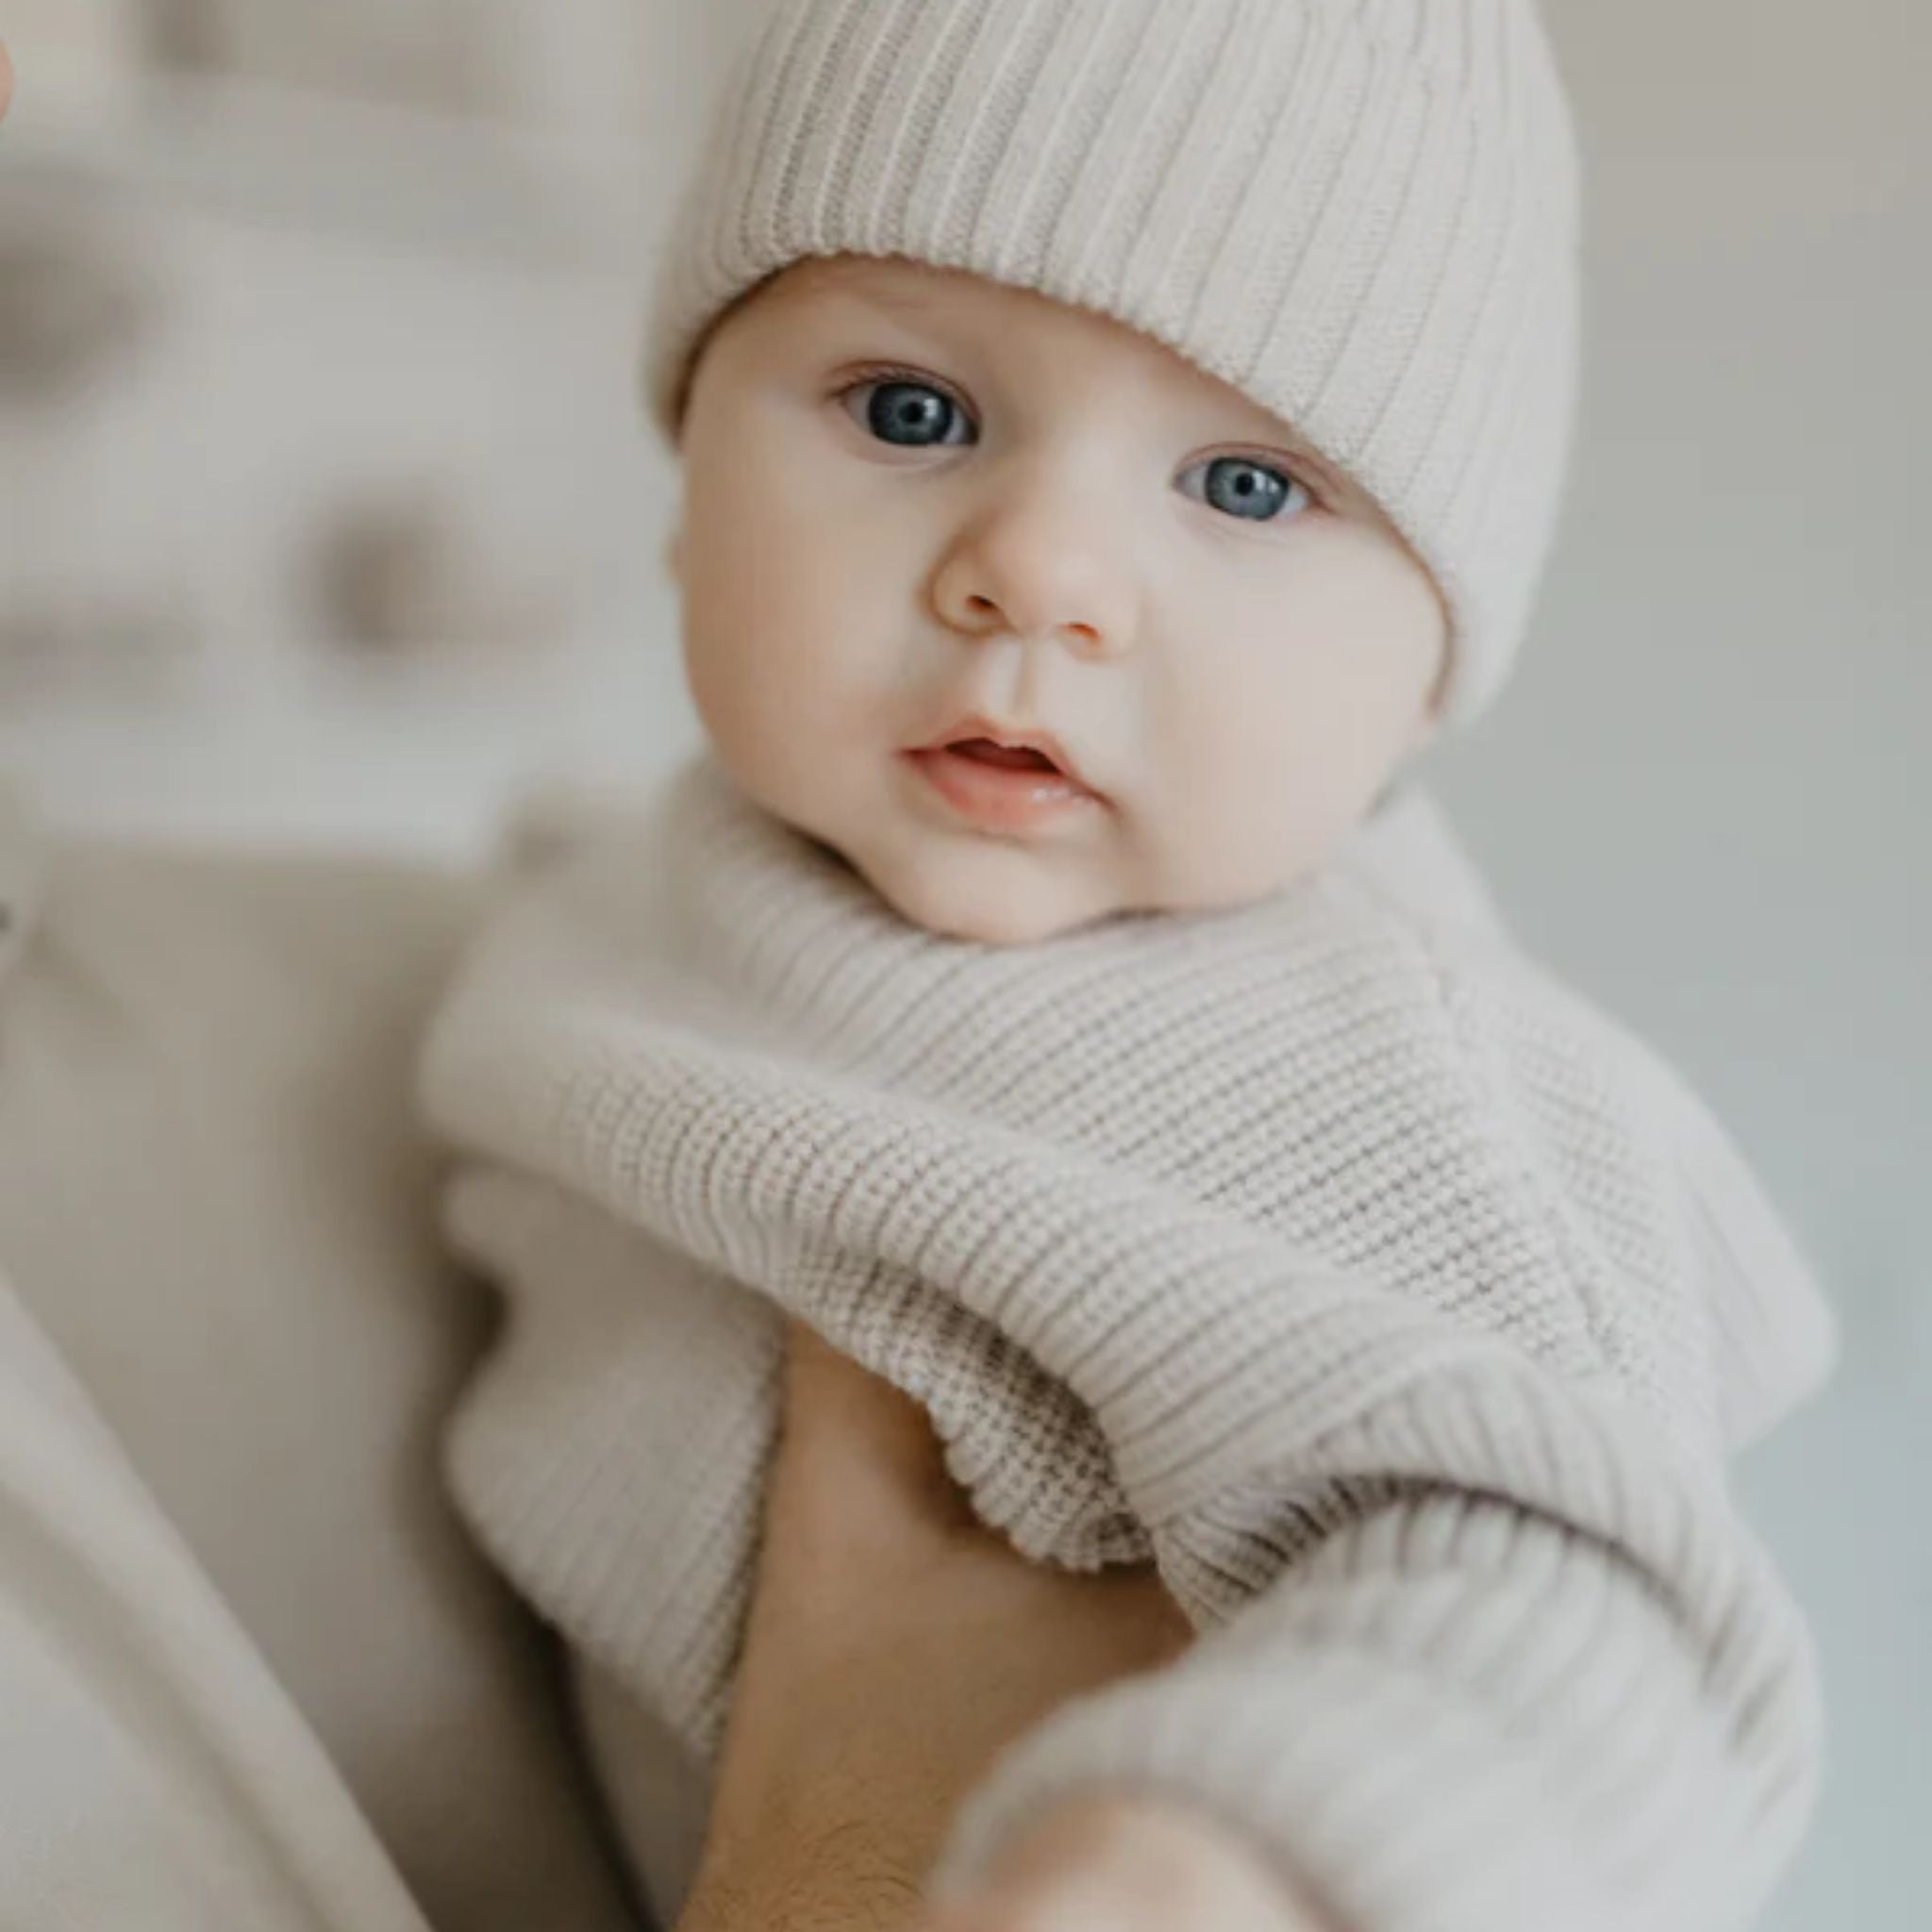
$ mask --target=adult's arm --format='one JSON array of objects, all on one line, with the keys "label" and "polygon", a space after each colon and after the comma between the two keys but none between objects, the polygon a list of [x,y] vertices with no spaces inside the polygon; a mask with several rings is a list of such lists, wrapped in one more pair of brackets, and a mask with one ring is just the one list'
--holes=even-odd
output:
[{"label": "adult's arm", "polygon": [[323,1751],[3,1276],[0,1280],[0,1924],[19,1932],[425,1932],[399,1877]]},{"label": "adult's arm", "polygon": [[[215,852],[57,834],[0,785],[0,1257],[18,1320],[50,1367],[7,1393],[9,1626],[23,1680],[66,1687],[53,1704],[0,1701],[0,1755],[7,1777],[42,1778],[83,1840],[138,1871],[152,1831],[93,1774],[67,1791],[54,1772],[134,1695],[119,1665],[137,1656],[171,1710],[192,1712],[140,1619],[168,1599],[137,1560],[116,1553],[140,1523],[182,1574],[173,1589],[222,1606],[226,1634],[278,1688],[430,1921],[476,1932],[612,1932],[628,1922],[601,1844],[541,1634],[468,1543],[441,1489],[437,1443],[445,1408],[479,1341],[488,1299],[437,1247],[432,1162],[410,1120],[409,1069],[416,1032],[471,916],[471,884],[438,868],[361,858]],[[83,1402],[96,1443],[79,1467],[96,1474],[107,1457],[140,1495],[110,1519],[92,1489],[61,1501],[75,1475],[73,1401]],[[262,1792],[232,1787],[237,1807],[275,1806],[272,1752]],[[42,1387],[53,1373],[74,1400],[52,1409]]]},{"label": "adult's arm", "polygon": [[[1116,1578],[1117,1594],[1031,1569],[966,1516],[914,1406],[809,1343],[794,1360],[758,1585],[707,1861],[681,1932],[841,1924],[924,1932],[1137,1932],[1199,1923],[1227,1932],[1280,1927],[1713,1926],[1743,1923],[1781,1861],[1807,1805],[1817,1743],[1803,1631],[1712,1484],[1700,1501],[1608,1485],[1592,1499],[1576,1468],[1542,1501],[1415,1483],[1367,1487],[1322,1542],[1218,1634],[1188,1648],[1144,1578]],[[950,1839],[934,1900],[932,1854]]]},{"label": "adult's arm", "polygon": [[1186,1624],[1148,1571],[1077,1577],[1028,1564],[975,1519],[949,1478],[923,1410],[795,1327],[788,1358],[784,1428],[769,1490],[759,1573],[721,1767],[706,1857],[677,1932],[1048,1932],[1077,1925],[1094,1932],[1164,1932],[1194,1924],[1224,1932],[1318,1932],[1318,1922],[1246,1848],[1200,1817],[1157,1805],[1102,1803],[1067,1807],[1020,1833],[970,1890],[940,1906],[925,1883],[959,1801],[1009,1743],[1074,1698],[1172,1662],[1190,1641]]}]

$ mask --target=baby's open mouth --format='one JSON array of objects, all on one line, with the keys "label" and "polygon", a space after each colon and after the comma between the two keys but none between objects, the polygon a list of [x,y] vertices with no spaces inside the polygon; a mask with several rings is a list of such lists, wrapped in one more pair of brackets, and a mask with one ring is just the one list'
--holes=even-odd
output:
[{"label": "baby's open mouth", "polygon": [[1009,744],[970,732],[949,740],[941,740],[908,754],[908,760],[958,815],[981,827],[1010,834],[1040,831],[1062,817],[1104,805],[1104,801],[1049,752],[1035,744]]},{"label": "baby's open mouth", "polygon": [[1002,746],[983,738],[961,740],[944,747],[953,754],[1009,769],[1058,772],[1059,767],[1044,754],[1030,748],[1012,748]]}]

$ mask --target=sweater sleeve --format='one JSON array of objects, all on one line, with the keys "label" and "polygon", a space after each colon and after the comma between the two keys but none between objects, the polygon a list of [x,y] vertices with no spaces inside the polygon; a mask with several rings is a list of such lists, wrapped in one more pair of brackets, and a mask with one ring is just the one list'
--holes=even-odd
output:
[{"label": "sweater sleeve", "polygon": [[[1724,1137],[1687,1091],[1642,1055],[1591,1044],[1607,1037],[1568,1000],[1517,993],[1463,1001],[1471,1062],[1507,1101],[1514,1164],[1561,1240],[1516,1301],[1510,1330],[1486,1329],[1498,1294],[1432,1309],[1339,1270],[1330,1279],[1332,1324],[1256,1363],[1244,1440],[1206,1428],[1200,1403],[1108,1418],[1127,1491],[1182,1601],[1208,1599],[1214,1574],[1267,1576],[1174,1667],[1074,1706],[1014,1748],[963,1813],[941,1881],[967,1876],[1050,1802],[1130,1790],[1201,1807],[1254,1844],[1349,1932],[1720,1932],[1750,1924],[1804,1835],[1817,1783],[1822,1726],[1812,1644],[1801,1615],[1732,1501],[1724,1458],[1814,1386],[1830,1356],[1830,1321],[1802,1264]],[[1593,1336],[1588,1353],[1555,1343],[1575,1319]]]},{"label": "sweater sleeve", "polygon": [[[1723,1458],[1814,1388],[1831,1356],[1831,1323],[1803,1264],[1721,1129],[1675,1077],[1566,994],[1511,973],[1457,975],[1451,990],[1470,1066],[1513,1124],[1512,1159],[1560,1241],[1563,1265],[1539,1281],[1504,1349],[1458,1362],[1452,1336],[1481,1327],[1482,1296],[1444,1321],[1366,1323],[1377,1296],[1355,1283],[1356,1341],[1307,1373],[1350,1389],[1347,1428],[1293,1439],[1281,1427],[1260,1457],[1195,1447],[1189,1419],[1115,1424],[1115,1443],[1158,1437],[1162,1482],[1127,1479],[1171,1582],[1205,1541],[1213,1570],[1277,1559],[1268,1584],[1167,1671],[1082,1700],[1016,1745],[965,1808],[939,1876],[941,1886],[967,1879],[1054,1802],[1132,1791],[1199,1808],[1244,1839],[1347,1932],[1719,1932],[1751,1924],[1804,1836],[1823,1747],[1815,1660],[1804,1621],[1729,1497]],[[1580,1308],[1596,1341],[1591,1361],[1560,1356],[1548,1341]]]},{"label": "sweater sleeve", "polygon": [[[1445,1437],[1464,1432],[1439,1403],[1411,1399],[1404,1435],[1432,1435],[1443,1450],[1444,1478],[1331,1482],[1324,1522],[1270,1588],[1169,1670],[1083,1700],[1017,1744],[965,1809],[939,1877],[941,1888],[968,1878],[1051,1803],[1134,1791],[1200,1807],[1242,1836],[1350,1932],[1715,1931],[1748,1924],[1798,1839],[1810,1805],[1820,1740],[1812,1662],[1803,1624],[1713,1482],[1657,1461],[1579,1453],[1575,1439],[1544,1455],[1524,1445],[1564,1438],[1559,1402],[1531,1403],[1457,1453]],[[1506,1471],[1537,1469],[1513,1496]]]}]

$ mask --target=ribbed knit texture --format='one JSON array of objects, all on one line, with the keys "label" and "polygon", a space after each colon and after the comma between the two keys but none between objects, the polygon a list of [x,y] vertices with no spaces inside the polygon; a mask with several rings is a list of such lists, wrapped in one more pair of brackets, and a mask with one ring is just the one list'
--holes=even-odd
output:
[{"label": "ribbed knit texture", "polygon": [[955,1876],[1056,1792],[1133,1784],[1174,1790],[1249,1831],[1370,1932],[1741,1925],[1797,1838],[1813,1777],[1817,1717],[1804,1630],[1725,1498],[1721,1457],[1807,1391],[1829,1356],[1829,1327],[1804,1270],[1723,1134],[1662,1064],[1516,955],[1460,879],[1453,841],[1401,833],[1426,802],[1399,806],[1319,877],[1231,913],[1125,917],[1035,948],[979,947],[908,926],[835,858],[751,805],[702,757],[644,820],[591,839],[511,894],[432,1031],[426,1104],[462,1157],[449,1204],[455,1236],[504,1283],[512,1319],[456,1422],[450,1458],[459,1500],[487,1547],[566,1638],[706,1756],[730,1693],[788,1308],[927,1406],[976,1510],[1031,1557],[1078,1567],[1151,1557],[1205,1640],[1177,1668],[1077,1707],[1020,1745],[961,1823]]},{"label": "ribbed knit texture", "polygon": [[674,441],[694,349],[724,309],[772,274],[808,256],[892,256],[971,272],[1111,316],[1168,345],[1295,426],[1374,495],[1438,577],[1456,636],[1447,715],[1467,720],[1491,702],[1517,651],[1557,520],[1574,410],[1577,344],[1578,165],[1568,105],[1534,7],[1518,0],[780,0],[726,86],[659,272],[647,358],[654,415]]}]

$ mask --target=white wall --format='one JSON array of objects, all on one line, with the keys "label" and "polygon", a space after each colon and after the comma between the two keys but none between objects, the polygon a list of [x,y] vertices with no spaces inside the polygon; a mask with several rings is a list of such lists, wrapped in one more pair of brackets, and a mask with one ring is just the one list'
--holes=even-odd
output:
[{"label": "white wall", "polygon": [[1833,1394],[1753,1459],[1744,1493],[1818,1622],[1835,1733],[1831,1778],[1815,1842],[1770,1924],[1779,1932],[1900,1932],[1932,1924],[1932,1264],[1916,1212],[1932,1176],[1932,596],[1924,523],[1932,511],[1932,13],[1916,1],[1556,0],[1551,16],[1586,131],[1594,201],[1589,395],[1575,486],[1537,643],[1495,725],[1442,761],[1444,786],[1522,924],[1570,974],[1674,1052],[1733,1126],[1797,1222],[1846,1315],[1847,1360]]}]

